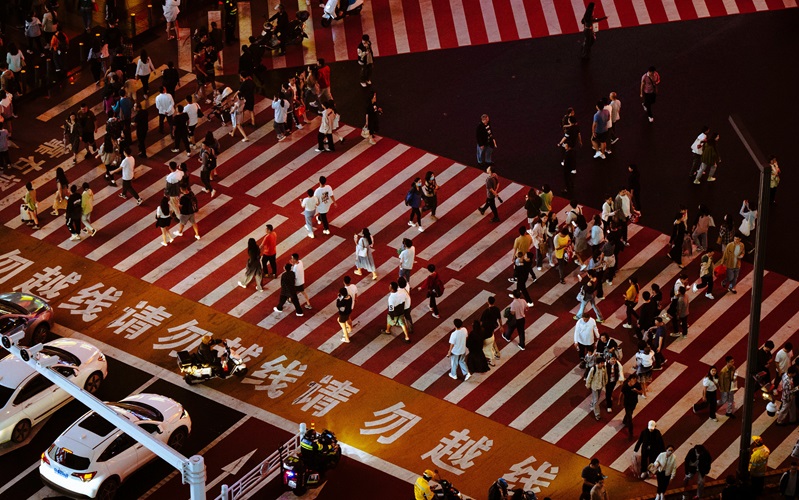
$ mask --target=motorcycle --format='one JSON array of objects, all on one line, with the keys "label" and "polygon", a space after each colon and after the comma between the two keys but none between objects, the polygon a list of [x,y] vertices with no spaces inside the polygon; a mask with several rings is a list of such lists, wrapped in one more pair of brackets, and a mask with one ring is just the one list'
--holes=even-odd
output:
[{"label": "motorcycle", "polygon": [[[287,29],[287,33],[283,34],[278,31],[276,23],[268,21],[264,22],[261,36],[256,40],[256,44],[269,50],[285,50],[285,46],[292,45],[301,45],[308,36],[305,30],[305,24],[310,14],[306,11],[298,11],[296,15],[296,19],[290,22]],[[281,37],[284,37],[284,41],[281,41]]]},{"label": "motorcycle", "polygon": [[227,379],[234,374],[239,377],[243,377],[247,372],[247,366],[242,360],[240,354],[232,350],[225,340],[213,347],[219,352],[219,364],[210,364],[203,362],[195,355],[191,354],[187,351],[179,351],[177,354],[177,363],[181,373],[184,377],[184,381],[189,385],[217,378]]},{"label": "motorcycle", "polygon": [[330,26],[333,20],[337,20],[349,15],[359,15],[362,11],[364,0],[327,0],[324,6],[324,13],[321,22],[322,27],[326,28]]},{"label": "motorcycle", "polygon": [[321,434],[311,430],[304,435],[307,440],[310,436],[321,444],[321,449],[314,452],[312,457],[305,449],[301,450],[299,455],[292,455],[281,460],[281,469],[284,484],[297,496],[301,496],[310,488],[315,488],[321,485],[326,471],[335,468],[339,463],[341,456],[341,449],[335,436],[332,432],[326,429]]}]

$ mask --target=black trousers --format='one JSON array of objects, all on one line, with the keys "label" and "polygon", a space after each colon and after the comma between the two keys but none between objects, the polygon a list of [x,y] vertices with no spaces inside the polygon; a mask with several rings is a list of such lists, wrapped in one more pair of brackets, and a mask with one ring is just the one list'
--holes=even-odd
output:
[{"label": "black trousers", "polygon": [[414,218],[415,216],[417,221],[417,222],[421,227],[421,218],[422,218],[420,209],[418,208],[411,207],[411,211],[409,219],[410,222],[413,222]]},{"label": "black trousers", "polygon": [[519,338],[519,346],[524,348],[525,344],[525,334],[524,330],[525,326],[525,318],[517,319],[513,327],[508,327],[506,334],[502,335],[507,339],[512,338],[512,334],[515,329],[518,332]]},{"label": "black trousers", "polygon": [[210,192],[212,191],[211,181],[210,176],[211,171],[210,170],[202,169],[200,174],[201,180],[205,188]]},{"label": "black trousers", "polygon": [[185,151],[190,154],[191,147],[188,136],[183,134],[175,134],[174,139],[174,144],[173,149],[179,149],[182,142],[185,147]]},{"label": "black trousers", "polygon": [[139,155],[146,155],[146,139],[148,131],[146,127],[137,127],[137,140]]},{"label": "black trousers", "polygon": [[615,388],[617,382],[613,381],[614,382],[608,382],[605,387],[605,392],[606,406],[608,410],[612,410],[612,395]]},{"label": "black trousers", "polygon": [[643,93],[643,104],[647,112],[648,117],[653,118],[653,113],[652,108],[656,100],[657,93]]},{"label": "black trousers", "polygon": [[329,221],[328,223],[327,213],[318,213],[318,217],[320,222],[322,223],[324,230],[329,230]]},{"label": "black trousers", "polygon": [[486,202],[481,208],[482,212],[490,208],[494,218],[499,220],[498,212],[496,206],[496,197],[487,197]]},{"label": "black trousers", "polygon": [[159,114],[159,132],[163,133],[164,132],[163,127],[164,121],[165,123],[166,121],[169,126],[169,131],[171,136],[172,130],[172,116],[167,115],[163,114]]},{"label": "black trousers", "polygon": [[325,140],[327,140],[328,146],[328,151],[334,151],[334,143],[332,134],[326,134],[318,132],[317,136],[318,142],[318,149],[322,150],[325,149]]},{"label": "black trousers", "polygon": [[276,253],[275,255],[262,255],[262,266],[264,273],[268,274],[268,264],[271,264],[272,270],[272,274],[277,275]]},{"label": "black trousers", "polygon": [[296,293],[292,294],[290,297],[281,293],[277,307],[281,311],[286,301],[290,300],[293,305],[294,305],[296,313],[301,314],[302,310],[298,297]]},{"label": "black trousers", "polygon": [[129,193],[133,196],[133,198],[138,200],[140,198],[139,195],[133,187],[131,180],[126,180],[122,179],[122,195]]},{"label": "black trousers", "polygon": [[427,291],[427,296],[429,299],[429,305],[433,313],[434,314],[438,315],[439,311],[437,307],[436,299],[437,297],[435,293],[431,291]]}]

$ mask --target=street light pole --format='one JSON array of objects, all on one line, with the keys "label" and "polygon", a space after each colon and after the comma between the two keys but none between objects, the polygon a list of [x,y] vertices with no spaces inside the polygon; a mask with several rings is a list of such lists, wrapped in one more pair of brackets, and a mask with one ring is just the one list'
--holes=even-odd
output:
[{"label": "street light pole", "polygon": [[770,207],[770,186],[771,168],[743,125],[740,119],[731,115],[728,120],[749,153],[759,170],[760,176],[760,185],[758,201],[758,210],[754,259],[753,280],[751,298],[746,375],[738,469],[739,477],[748,477],[748,467],[750,456],[750,447],[752,431],[752,417],[755,393],[760,388],[755,385],[756,362],[759,345],[759,328],[761,316],[761,309],[762,287],[764,271],[767,225]]}]

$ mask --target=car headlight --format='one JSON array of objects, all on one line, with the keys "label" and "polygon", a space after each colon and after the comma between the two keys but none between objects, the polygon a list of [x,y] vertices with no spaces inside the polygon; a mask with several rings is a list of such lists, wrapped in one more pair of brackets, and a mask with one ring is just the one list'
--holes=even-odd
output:
[{"label": "car headlight", "polygon": [[106,362],[106,357],[101,353],[98,357],[98,361],[102,362]]},{"label": "car headlight", "polygon": [[72,473],[71,475],[75,477],[76,477],[84,482],[88,482],[92,480],[98,472],[94,471],[93,472],[79,473]]}]

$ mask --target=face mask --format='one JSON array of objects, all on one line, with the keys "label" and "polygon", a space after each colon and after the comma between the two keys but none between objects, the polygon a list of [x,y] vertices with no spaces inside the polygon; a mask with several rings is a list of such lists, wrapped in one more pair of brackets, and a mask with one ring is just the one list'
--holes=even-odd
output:
[{"label": "face mask", "polygon": [[431,181],[435,179],[435,178],[436,177],[431,175],[430,179]]},{"label": "face mask", "polygon": [[417,187],[421,187],[421,183],[417,183],[416,185]]}]

